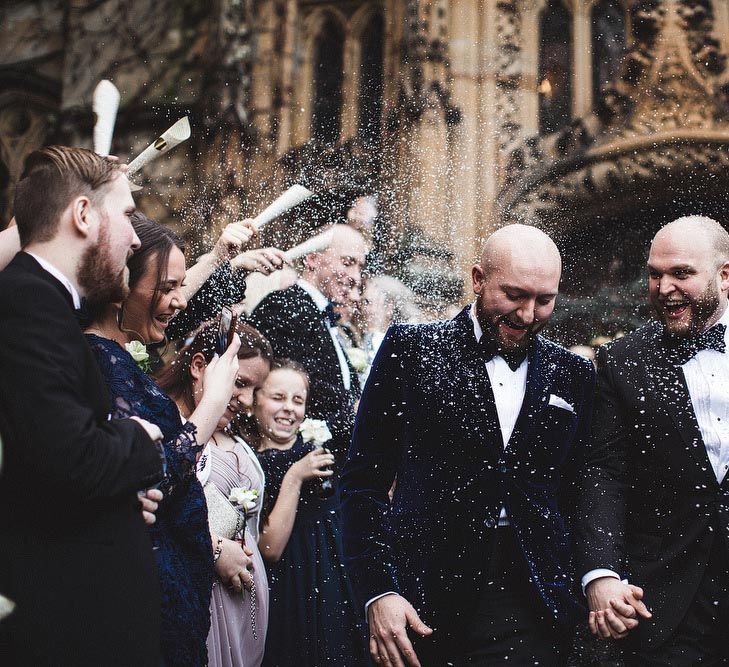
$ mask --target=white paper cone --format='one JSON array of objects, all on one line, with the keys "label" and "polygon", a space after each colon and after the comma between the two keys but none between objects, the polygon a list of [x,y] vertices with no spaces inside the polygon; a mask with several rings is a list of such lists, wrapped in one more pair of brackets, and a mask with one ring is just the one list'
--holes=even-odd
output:
[{"label": "white paper cone", "polygon": [[127,174],[129,178],[141,169],[148,163],[188,139],[191,135],[191,130],[188,117],[187,116],[179,120],[149,146],[128,165]]},{"label": "white paper cone", "polygon": [[312,196],[315,194],[301,185],[295,184],[288,189],[263,211],[253,220],[253,225],[256,229],[260,229],[266,224],[295,206]]},{"label": "white paper cone", "polygon": [[107,156],[110,152],[116,118],[120,100],[120,93],[114,84],[108,80],[101,80],[95,89],[93,96],[92,109],[96,116],[93,139],[94,150],[98,155]]},{"label": "white paper cone", "polygon": [[308,254],[322,251],[329,247],[335,230],[333,228],[316,235],[310,238],[306,241],[291,248],[284,253],[288,261],[293,261]]}]

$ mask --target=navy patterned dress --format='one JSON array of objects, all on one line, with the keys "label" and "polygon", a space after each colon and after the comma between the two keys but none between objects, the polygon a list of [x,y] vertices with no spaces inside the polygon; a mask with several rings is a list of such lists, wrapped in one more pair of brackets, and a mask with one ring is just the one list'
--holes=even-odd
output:
[{"label": "navy patterned dress", "polygon": [[213,553],[209,531],[206,504],[202,488],[196,477],[196,457],[204,446],[197,443],[195,427],[190,423],[183,425],[175,403],[139,367],[126,350],[115,342],[92,334],[86,334],[108,386],[113,407],[112,418],[138,416],[158,426],[163,433],[167,470],[166,478],[158,486],[165,496],[158,510],[156,523],[149,528],[159,572],[162,604],[161,644],[164,667],[200,667],[207,664],[206,640],[210,624],[209,610],[213,577]]}]

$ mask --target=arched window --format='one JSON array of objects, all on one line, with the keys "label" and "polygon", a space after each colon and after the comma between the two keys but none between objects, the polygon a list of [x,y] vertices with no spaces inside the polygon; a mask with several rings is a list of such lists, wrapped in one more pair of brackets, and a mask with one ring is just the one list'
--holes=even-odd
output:
[{"label": "arched window", "polygon": [[560,0],[550,0],[541,18],[540,25],[539,74],[538,90],[539,94],[539,126],[541,135],[556,131],[568,123],[571,117],[572,35],[571,16]]},{"label": "arched window", "polygon": [[625,13],[619,0],[601,0],[593,7],[591,15],[592,39],[592,73],[593,105],[597,107],[602,100],[606,85],[612,81],[616,75],[621,62],[626,40]]},{"label": "arched window", "polygon": [[339,142],[341,128],[343,71],[343,54],[344,34],[338,23],[330,15],[322,24],[314,49],[313,76],[313,87],[314,93],[312,123],[312,136],[317,143],[332,144]]},{"label": "arched window", "polygon": [[380,140],[382,121],[383,82],[383,55],[384,43],[383,39],[384,23],[381,15],[374,14],[362,32],[360,43],[360,70],[358,110],[358,126],[357,133],[360,140],[366,144],[377,144]]}]

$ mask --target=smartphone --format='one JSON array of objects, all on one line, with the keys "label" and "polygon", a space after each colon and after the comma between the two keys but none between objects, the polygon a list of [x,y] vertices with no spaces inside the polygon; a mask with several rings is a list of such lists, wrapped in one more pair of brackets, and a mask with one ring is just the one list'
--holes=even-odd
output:
[{"label": "smartphone", "polygon": [[234,313],[231,308],[224,306],[221,311],[220,320],[217,338],[216,352],[220,355],[224,353],[232,341],[234,336],[237,322],[237,314]]}]

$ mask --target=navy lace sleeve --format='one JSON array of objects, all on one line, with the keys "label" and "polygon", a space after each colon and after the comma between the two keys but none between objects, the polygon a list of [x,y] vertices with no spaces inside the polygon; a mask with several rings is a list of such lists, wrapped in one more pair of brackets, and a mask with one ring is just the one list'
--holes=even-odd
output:
[{"label": "navy lace sleeve", "polygon": [[141,370],[128,352],[115,342],[92,334],[86,335],[107,384],[112,404],[111,419],[137,416],[157,425],[163,433],[163,445],[166,462],[166,476],[159,486],[166,499],[174,495],[176,486],[195,474],[197,457],[204,447],[196,441],[196,427],[190,422],[183,424],[176,405],[158,386],[154,381]]}]

